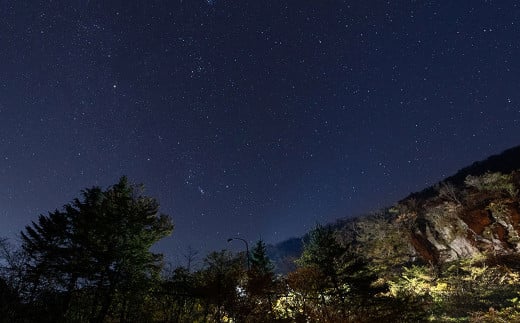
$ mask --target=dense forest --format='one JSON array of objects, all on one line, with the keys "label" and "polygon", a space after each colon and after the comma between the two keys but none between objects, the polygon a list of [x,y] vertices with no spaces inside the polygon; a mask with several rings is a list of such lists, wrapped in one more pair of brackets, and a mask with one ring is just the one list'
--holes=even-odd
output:
[{"label": "dense forest", "polygon": [[21,246],[16,246],[4,238],[0,244],[0,321],[5,322],[373,322],[377,320],[392,322],[520,322],[520,149],[516,148],[467,168],[432,187],[410,196],[391,206],[373,214],[345,219],[329,225],[318,225],[303,238],[301,253],[271,262],[265,242],[257,241],[248,253],[235,253],[225,250],[211,252],[205,256],[201,266],[192,266],[195,254],[186,254],[186,265],[174,268],[166,267],[162,256],[149,251],[152,245],[172,232],[173,224],[169,216],[159,213],[157,200],[145,195],[142,187],[131,183],[125,178],[106,190],[96,187],[85,189],[81,196],[59,210],[42,215],[21,232]]}]

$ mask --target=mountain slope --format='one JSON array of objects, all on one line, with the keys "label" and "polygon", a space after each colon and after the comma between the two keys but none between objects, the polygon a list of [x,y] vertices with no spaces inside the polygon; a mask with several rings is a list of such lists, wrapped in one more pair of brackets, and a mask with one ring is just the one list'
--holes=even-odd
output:
[{"label": "mountain slope", "polygon": [[[420,192],[414,193],[378,214],[341,220],[332,225],[336,230],[338,239],[353,252],[361,255],[376,264],[380,264],[387,269],[392,266],[398,266],[404,263],[420,261],[432,263],[441,263],[454,260],[472,257],[478,254],[506,255],[520,252],[520,201],[518,192],[520,187],[520,145],[466,167],[435,185]],[[297,258],[302,248],[302,239],[291,239],[271,247],[271,254],[281,270],[288,268],[291,259]]]}]

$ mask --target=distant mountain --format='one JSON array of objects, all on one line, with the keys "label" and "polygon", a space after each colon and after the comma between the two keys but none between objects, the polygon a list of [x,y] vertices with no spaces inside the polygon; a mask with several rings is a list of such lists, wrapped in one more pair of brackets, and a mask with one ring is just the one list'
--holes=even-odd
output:
[{"label": "distant mountain", "polygon": [[[388,268],[406,263],[419,261],[431,263],[438,263],[471,257],[477,254],[485,254],[504,255],[520,253],[520,145],[466,167],[438,183],[419,192],[411,194],[394,205],[376,214],[342,219],[331,225],[336,229],[338,239],[353,252],[362,256],[372,262]],[[290,239],[269,247],[269,254],[276,265],[278,272],[285,273],[294,269],[293,260],[299,257],[303,248],[304,237]]]},{"label": "distant mountain", "polygon": [[303,239],[305,239],[301,237],[299,238],[292,238],[281,242],[275,245],[269,245],[267,248],[267,252],[271,260],[275,265],[275,271],[278,273],[285,274],[294,271],[295,267],[294,260],[298,258],[301,254],[303,250]]}]

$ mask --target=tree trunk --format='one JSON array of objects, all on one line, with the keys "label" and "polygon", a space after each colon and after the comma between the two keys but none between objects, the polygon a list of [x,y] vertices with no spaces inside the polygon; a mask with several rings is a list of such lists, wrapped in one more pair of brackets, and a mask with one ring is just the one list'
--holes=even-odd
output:
[{"label": "tree trunk", "polygon": [[111,282],[109,286],[109,288],[104,297],[101,306],[102,306],[100,311],[98,315],[95,320],[96,323],[102,323],[106,317],[110,308],[112,301],[112,297],[115,290],[115,286],[116,285]]}]

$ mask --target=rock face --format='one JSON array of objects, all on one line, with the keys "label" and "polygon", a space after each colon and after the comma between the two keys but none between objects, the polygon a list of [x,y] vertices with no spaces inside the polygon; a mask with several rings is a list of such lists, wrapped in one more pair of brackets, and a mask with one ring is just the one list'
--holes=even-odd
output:
[{"label": "rock face", "polygon": [[417,256],[426,261],[436,263],[471,257],[479,253],[501,255],[520,253],[520,145],[481,161],[476,162],[436,185],[412,194],[398,203],[396,209],[400,211],[397,218],[404,219],[405,225],[410,231],[410,244],[415,251]]},{"label": "rock face", "polygon": [[449,261],[461,258],[470,257],[478,253],[479,249],[475,245],[472,240],[470,227],[462,219],[457,216],[457,209],[453,210],[449,205],[441,205],[431,209],[418,216],[414,223],[411,235],[411,242],[420,257],[428,261],[439,262]]},{"label": "rock face", "polygon": [[[472,257],[478,254],[485,254],[504,255],[520,252],[520,203],[518,191],[519,185],[517,171],[509,174],[490,173],[477,177],[469,177],[464,186],[460,187],[437,188],[438,194],[423,201],[407,202],[415,207],[400,207],[408,212],[407,221],[407,227],[411,228],[410,233],[410,242],[419,257],[428,262],[439,263]],[[407,204],[405,199],[402,203]]]}]

